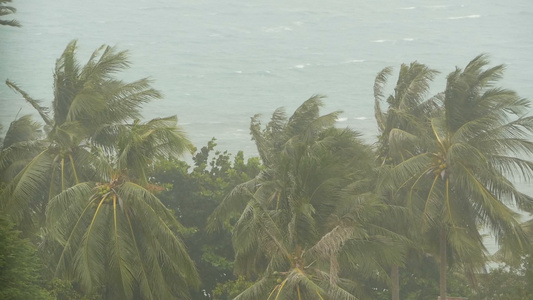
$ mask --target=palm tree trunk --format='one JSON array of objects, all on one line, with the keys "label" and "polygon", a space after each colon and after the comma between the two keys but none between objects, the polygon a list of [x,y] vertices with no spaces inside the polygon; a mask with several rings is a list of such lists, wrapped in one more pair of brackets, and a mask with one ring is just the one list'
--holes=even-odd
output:
[{"label": "palm tree trunk", "polygon": [[446,290],[447,284],[446,280],[447,268],[447,236],[446,232],[443,227],[440,230],[440,299],[443,300],[447,300],[447,294]]},{"label": "palm tree trunk", "polygon": [[399,292],[400,288],[399,283],[399,268],[397,264],[393,264],[391,267],[391,278],[392,284],[391,288],[392,292],[392,300],[400,300]]}]

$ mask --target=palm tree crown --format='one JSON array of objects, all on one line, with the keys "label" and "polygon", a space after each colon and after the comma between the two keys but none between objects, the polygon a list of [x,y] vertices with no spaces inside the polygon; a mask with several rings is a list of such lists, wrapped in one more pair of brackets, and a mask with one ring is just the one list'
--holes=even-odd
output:
[{"label": "palm tree crown", "polygon": [[392,243],[383,229],[370,225],[372,220],[381,213],[384,207],[376,198],[370,195],[373,170],[373,156],[369,147],[360,142],[357,133],[348,129],[338,129],[333,126],[338,116],[338,112],[320,116],[319,109],[322,104],[321,97],[312,97],[301,105],[289,119],[281,108],[276,110],[270,121],[263,130],[257,116],[252,119],[251,130],[265,167],[256,178],[235,188],[215,211],[210,219],[212,223],[223,221],[234,211],[241,213],[233,233],[233,242],[236,254],[235,268],[237,273],[256,274],[261,278],[258,282],[235,299],[355,299],[354,294],[364,293],[356,281],[357,276],[350,273],[356,270],[364,270],[376,275],[380,270],[380,263],[397,260],[402,256],[385,245],[384,239]]},{"label": "palm tree crown", "polygon": [[[502,75],[503,66],[486,68],[488,61],[482,54],[470,62],[463,71],[458,68],[448,76],[446,89],[443,96],[443,106],[439,113],[429,120],[430,133],[420,139],[427,150],[408,159],[393,168],[391,177],[399,187],[408,187],[410,206],[422,219],[425,230],[434,233],[436,245],[440,244],[441,271],[446,269],[447,249],[451,250],[459,260],[473,267],[483,265],[485,253],[480,228],[488,229],[500,244],[504,235],[514,241],[516,246],[524,245],[525,238],[515,213],[509,205],[525,211],[532,211],[533,198],[518,191],[510,179],[530,178],[533,164],[521,158],[532,154],[533,144],[530,139],[533,122],[533,118],[525,116],[530,102],[519,97],[515,92],[493,86]],[[441,286],[441,298],[445,293],[445,282]]]},{"label": "palm tree crown", "polygon": [[[2,156],[2,168],[22,159],[20,148],[27,148],[22,153],[31,152],[30,161],[12,179],[2,196],[4,207],[17,222],[21,221],[36,222],[34,216],[43,216],[47,200],[63,190],[77,183],[94,177],[96,161],[94,146],[99,146],[109,150],[114,148],[115,141],[105,137],[118,130],[126,121],[139,117],[142,104],[160,97],[159,92],[151,88],[147,79],[142,79],[129,84],[113,78],[113,74],[129,65],[125,52],[118,52],[112,47],[102,47],[93,53],[85,66],[80,67],[75,57],[76,41],[69,44],[56,64],[54,76],[54,98],[51,109],[42,106],[14,83],[8,80],[6,84],[22,95],[37,111],[44,121],[45,137],[31,143],[21,144],[15,143],[4,149]],[[43,189],[49,194],[41,197]]]},{"label": "palm tree crown", "polygon": [[8,184],[1,195],[1,209],[20,224],[33,224],[33,230],[41,226],[42,247],[54,276],[65,278],[79,283],[85,292],[98,292],[107,299],[162,299],[189,298],[189,287],[198,287],[199,279],[195,267],[178,235],[181,228],[174,215],[148,189],[146,169],[158,159],[175,158],[191,148],[190,143],[177,123],[177,116],[156,119],[145,122],[139,121],[142,104],[160,97],[160,93],[152,88],[147,79],[126,83],[116,79],[114,74],[129,66],[126,53],[104,46],[94,52],[86,64],[80,67],[75,56],[76,44],[73,40],[56,63],[54,78],[54,98],[51,109],[44,107],[11,81],[7,81],[8,85],[23,96],[37,111],[44,121],[43,135],[34,134],[38,125],[25,116],[12,123],[4,141],[0,159],[0,169]]}]

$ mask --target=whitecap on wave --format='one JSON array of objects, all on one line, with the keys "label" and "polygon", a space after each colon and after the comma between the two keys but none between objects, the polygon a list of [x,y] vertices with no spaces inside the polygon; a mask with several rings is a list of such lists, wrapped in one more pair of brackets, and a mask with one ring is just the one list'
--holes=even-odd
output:
[{"label": "whitecap on wave", "polygon": [[365,120],[368,118],[366,117],[356,117],[353,119],[360,120]]},{"label": "whitecap on wave", "polygon": [[337,118],[336,121],[337,122],[344,122],[348,120],[346,117],[339,117],[341,118]]},{"label": "whitecap on wave", "polygon": [[412,10],[417,8],[415,7],[403,7],[399,9],[406,10]]},{"label": "whitecap on wave", "polygon": [[302,69],[306,67],[306,66],[310,66],[311,64],[309,63],[305,63],[307,64],[299,64],[292,67],[292,69]]},{"label": "whitecap on wave", "polygon": [[449,17],[447,18],[451,20],[462,19],[479,18],[482,16],[480,15],[475,14],[475,15],[462,16],[456,17]]},{"label": "whitecap on wave", "polygon": [[365,62],[365,60],[361,59],[352,59],[354,60],[349,60],[342,63],[344,64],[359,63]]},{"label": "whitecap on wave", "polygon": [[404,41],[414,41],[414,39],[412,38],[403,38]]}]

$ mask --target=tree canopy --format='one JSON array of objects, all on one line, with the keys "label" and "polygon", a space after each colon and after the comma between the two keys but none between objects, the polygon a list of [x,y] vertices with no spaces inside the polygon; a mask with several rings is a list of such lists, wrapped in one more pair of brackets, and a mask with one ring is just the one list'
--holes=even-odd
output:
[{"label": "tree canopy", "polygon": [[[49,108],[8,79],[5,83],[36,111],[41,120],[36,122],[31,115],[18,117],[8,126],[0,146],[0,298],[13,299],[318,299],[424,299],[451,294],[476,299],[501,298],[530,299],[533,291],[527,284],[532,277],[533,221],[520,222],[520,213],[533,213],[533,196],[519,190],[514,182],[531,180],[533,173],[533,118],[529,113],[530,101],[507,89],[498,86],[505,66],[490,66],[487,55],[478,55],[463,68],[457,68],[447,76],[445,89],[433,96],[428,94],[439,72],[419,62],[401,65],[393,90],[387,94],[387,83],[393,68],[386,68],[379,72],[374,83],[374,105],[379,134],[374,145],[367,144],[355,129],[338,127],[339,111],[322,114],[325,98],[317,95],[306,100],[290,115],[282,108],[276,109],[265,124],[261,115],[251,117],[250,132],[259,156],[246,159],[242,151],[234,155],[215,149],[215,138],[198,150],[193,147],[175,115],[143,120],[142,105],[162,97],[147,78],[126,82],[119,79],[120,72],[129,67],[128,52],[104,45],[92,53],[84,65],[77,58],[77,41],[70,42],[56,62],[53,77],[53,97]],[[490,256],[484,244],[485,231],[494,237],[499,248],[497,254]],[[8,0],[0,0],[0,17],[16,12]],[[499,268],[486,269],[489,261],[501,263]],[[16,21],[0,21],[0,25],[18,26]],[[191,162],[182,159],[186,153],[193,154]]]}]

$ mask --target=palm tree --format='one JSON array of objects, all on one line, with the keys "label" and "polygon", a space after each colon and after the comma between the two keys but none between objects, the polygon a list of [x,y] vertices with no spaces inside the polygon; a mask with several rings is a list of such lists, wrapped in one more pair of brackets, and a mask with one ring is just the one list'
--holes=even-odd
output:
[{"label": "palm tree", "polygon": [[526,117],[529,101],[518,96],[515,92],[493,86],[501,78],[504,67],[500,65],[487,69],[488,61],[482,54],[471,61],[464,70],[458,68],[448,76],[441,114],[430,119],[431,134],[425,137],[430,146],[427,151],[411,157],[393,168],[392,177],[397,186],[410,186],[409,206],[423,221],[422,228],[433,236],[433,243],[439,250],[441,299],[446,299],[446,273],[449,257],[455,257],[472,268],[483,264],[485,260],[485,250],[480,232],[481,228],[489,230],[499,243],[512,238],[518,247],[525,245],[526,240],[517,218],[517,214],[508,205],[531,212],[533,208],[533,198],[518,191],[510,179],[530,178],[533,165],[529,160],[521,158],[533,154],[533,144],[530,133],[533,128],[533,117]]},{"label": "palm tree", "polygon": [[141,178],[146,167],[139,164],[148,163],[148,158],[167,157],[174,152],[183,152],[185,144],[183,138],[175,129],[175,118],[153,120],[143,124],[137,122],[120,130],[116,155],[102,161],[98,169],[104,172],[101,182],[83,182],[65,190],[50,200],[46,210],[47,228],[53,241],[59,241],[48,246],[50,253],[54,256],[55,276],[73,279],[81,284],[86,292],[100,291],[106,299],[162,299],[189,298],[189,288],[199,287],[199,278],[193,263],[187,253],[184,243],[177,236],[182,227],[177,221],[173,213],[164,206],[160,200],[147,189],[146,178]]},{"label": "palm tree", "polygon": [[351,130],[334,128],[334,124],[339,112],[320,116],[321,98],[316,96],[303,103],[290,118],[286,117],[283,109],[277,109],[264,130],[257,116],[252,118],[251,130],[264,166],[262,172],[254,179],[235,188],[209,218],[211,225],[224,221],[234,212],[241,213],[233,232],[233,242],[236,254],[234,270],[238,273],[259,276],[259,280],[235,299],[356,299],[355,294],[363,294],[363,288],[356,280],[355,272],[366,273],[369,277],[384,274],[381,264],[400,260],[401,254],[394,251],[393,242],[388,236],[389,232],[370,223],[385,209],[381,202],[370,194],[373,170],[373,156],[369,147],[359,141],[358,134]]},{"label": "palm tree", "polygon": [[[36,126],[30,119],[23,117],[12,124],[4,141],[0,159],[0,168],[8,183],[1,197],[1,208],[21,225],[28,221],[41,229],[42,247],[55,276],[78,282],[84,291],[101,293],[106,299],[161,299],[188,298],[188,288],[198,286],[199,279],[194,266],[178,236],[180,226],[172,213],[150,192],[145,170],[158,159],[176,158],[192,146],[177,124],[177,117],[157,118],[144,123],[139,121],[141,104],[160,97],[160,93],[151,88],[146,78],[128,84],[114,78],[113,74],[129,65],[125,52],[118,52],[113,48],[104,46],[93,53],[86,65],[80,67],[75,58],[76,42],[71,42],[57,62],[54,77],[54,99],[51,110],[43,107],[15,84],[7,80],[8,85],[21,94],[37,111],[43,119],[45,136],[31,135]],[[26,138],[17,138],[16,132],[25,133]]]},{"label": "palm tree", "polygon": [[[427,121],[438,106],[439,98],[435,97],[426,99],[430,83],[438,72],[418,62],[414,62],[409,65],[402,64],[394,92],[386,98],[387,107],[386,111],[381,110],[381,105],[384,100],[384,89],[388,78],[393,71],[390,67],[383,69],[376,77],[374,86],[375,114],[379,131],[378,141],[376,151],[378,155],[378,162],[382,167],[382,173],[386,172],[389,168],[425,150],[417,142],[420,136],[427,135]],[[413,221],[413,216],[402,215],[398,218],[385,219],[386,226],[411,238],[415,238],[416,226],[409,226],[404,221]],[[378,185],[378,193],[382,195],[387,203],[402,207],[406,205],[406,194],[400,190],[384,190],[382,186]],[[399,266],[395,264],[391,266],[392,289],[392,300],[399,300]]]},{"label": "palm tree", "polygon": [[[11,3],[13,1],[11,0],[0,0],[0,17],[8,15],[16,12],[16,10],[14,7],[6,5],[7,3]],[[18,21],[14,20],[0,20],[0,25],[17,27],[21,27],[20,23]]]},{"label": "palm tree", "polygon": [[[8,80],[7,85],[22,95],[25,100],[35,108],[45,123],[44,127],[45,137],[23,144],[14,142],[2,151],[0,162],[4,164],[18,162],[28,158],[27,152],[32,153],[31,158],[17,174],[12,177],[4,192],[0,195],[2,207],[13,219],[17,223],[42,225],[46,204],[48,200],[67,188],[96,176],[94,166],[97,165],[94,147],[99,146],[109,150],[115,146],[108,139],[102,138],[129,120],[140,117],[140,107],[147,102],[160,97],[159,92],[151,88],[147,79],[143,79],[130,83],[125,83],[112,77],[115,73],[129,66],[126,51],[118,52],[112,47],[102,47],[94,52],[87,63],[82,68],[75,59],[76,42],[72,41],[66,48],[62,55],[57,61],[54,76],[54,100],[50,109],[42,106],[14,83]],[[21,153],[20,148],[27,149]]]}]

